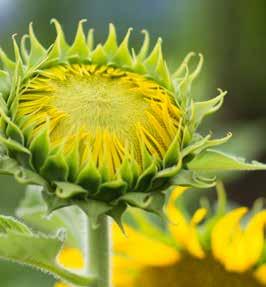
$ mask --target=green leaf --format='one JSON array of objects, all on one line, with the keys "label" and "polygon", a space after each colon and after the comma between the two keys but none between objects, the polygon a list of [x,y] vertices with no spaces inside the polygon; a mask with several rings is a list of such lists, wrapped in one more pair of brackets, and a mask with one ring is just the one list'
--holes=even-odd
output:
[{"label": "green leaf", "polygon": [[209,149],[201,153],[197,156],[190,162],[187,165],[190,170],[195,171],[201,171],[206,172],[218,171],[249,170],[266,170],[266,165],[253,160],[251,163],[246,163],[245,159],[226,154],[222,152],[214,150]]},{"label": "green leaf", "polygon": [[38,233],[34,233],[25,225],[13,218],[6,216],[0,216],[0,257],[6,260],[34,267],[45,272],[52,273],[55,277],[68,283],[80,286],[94,286],[91,284],[95,283],[95,278],[91,277],[84,277],[68,271],[64,269],[56,263],[56,258],[62,247],[63,241],[60,235],[50,236]]},{"label": "green leaf", "polygon": [[26,193],[24,199],[20,203],[18,208],[16,211],[16,215],[36,230],[47,233],[54,233],[57,229],[62,228],[67,230],[65,241],[66,245],[75,247],[80,248],[83,244],[83,232],[87,225],[86,216],[81,209],[76,206],[71,206],[55,211],[47,217],[47,206],[42,196],[42,188],[32,185],[27,187]]}]

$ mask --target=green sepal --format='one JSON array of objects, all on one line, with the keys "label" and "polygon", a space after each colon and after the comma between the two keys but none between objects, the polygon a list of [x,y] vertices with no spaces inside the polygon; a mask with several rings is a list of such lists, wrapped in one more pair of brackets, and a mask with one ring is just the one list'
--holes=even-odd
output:
[{"label": "green sepal", "polygon": [[91,58],[92,57],[91,61],[96,64],[101,65],[105,65],[107,62],[107,55],[102,45],[100,44],[98,44],[95,49],[96,50],[93,50],[92,54]]},{"label": "green sepal", "polygon": [[21,56],[24,62],[28,63],[29,61],[29,53],[27,47],[27,40],[29,40],[29,36],[28,34],[24,34],[21,38],[20,44]]},{"label": "green sepal", "polygon": [[13,46],[15,57],[16,66],[15,67],[15,72],[16,76],[14,77],[23,77],[24,71],[24,69],[21,56],[20,50],[17,43],[15,38],[16,36],[17,35],[13,35],[12,38],[13,42]]},{"label": "green sepal", "polygon": [[111,203],[115,206],[120,202],[125,202],[134,207],[138,207],[144,209],[149,205],[150,195],[150,193],[134,192],[131,192],[127,193]]},{"label": "green sepal", "polygon": [[86,189],[89,193],[89,194],[93,194],[97,192],[99,189],[99,188],[101,181],[101,176],[98,169],[97,169],[91,161],[89,161],[86,166],[82,169],[77,178],[77,179],[76,183],[80,185]]},{"label": "green sepal", "polygon": [[52,19],[51,22],[55,27],[57,36],[54,44],[48,55],[47,60],[49,62],[56,60],[62,61],[63,59],[64,61],[66,51],[70,48],[69,47],[65,39],[64,33],[60,24],[56,19]]},{"label": "green sepal", "polygon": [[188,170],[181,170],[175,177],[171,178],[170,183],[171,181],[171,185],[178,186],[183,186],[199,188],[209,188],[215,186],[216,182],[215,183],[216,178],[214,177],[210,178],[204,177],[192,171]]},{"label": "green sepal", "polygon": [[130,206],[137,207],[144,210],[158,214],[162,215],[162,210],[165,200],[165,196],[163,193],[159,192],[141,193],[143,192],[130,192],[122,196],[113,203],[116,205],[120,202],[124,202],[130,205]]},{"label": "green sepal", "polygon": [[33,172],[30,170],[24,168],[15,160],[5,155],[1,156],[0,157],[0,174],[13,175],[18,182],[22,184],[35,184],[43,186],[47,186],[47,184],[45,180],[37,174]]},{"label": "green sepal", "polygon": [[66,160],[69,170],[68,179],[70,182],[74,182],[76,179],[79,171],[80,163],[79,147],[79,143],[77,142],[76,142],[73,147],[73,148],[66,156]]},{"label": "green sepal", "polygon": [[152,75],[156,74],[155,72],[157,65],[158,62],[162,56],[162,47],[161,49],[162,39],[160,38],[158,38],[157,42],[150,54],[150,55],[145,59],[144,64],[150,74]]},{"label": "green sepal", "polygon": [[107,212],[107,216],[108,215],[114,219],[114,220],[118,225],[124,234],[123,220],[123,216],[127,208],[127,204],[124,202],[119,202],[114,208]]},{"label": "green sepal", "polygon": [[16,160],[12,159],[5,155],[0,155],[0,174],[14,175],[20,168],[20,166]]},{"label": "green sepal", "polygon": [[6,132],[5,130],[6,135],[12,139],[13,140],[23,145],[24,143],[24,136],[20,129],[19,128],[6,114],[7,110],[7,106],[6,106],[4,101],[0,100],[1,101],[0,114],[1,118],[6,124]]},{"label": "green sepal", "polygon": [[144,39],[138,54],[136,57],[138,62],[142,62],[146,57],[148,53],[150,43],[150,39],[149,34],[146,30],[142,30],[142,32],[144,35]]},{"label": "green sepal", "polygon": [[79,59],[83,60],[88,59],[89,53],[89,47],[88,49],[86,38],[83,29],[83,23],[87,21],[83,19],[84,20],[79,21],[78,27],[74,42],[72,46],[69,49],[67,53],[67,57],[71,58],[72,57],[79,57]]},{"label": "green sepal", "polygon": [[151,190],[154,191],[158,191],[164,190],[168,188],[170,184],[170,180],[171,178],[176,176],[180,170],[182,164],[180,160],[179,163],[175,166],[165,169],[162,170],[157,173],[153,179],[152,182]]},{"label": "green sepal", "polygon": [[193,126],[193,129],[196,129],[200,124],[205,117],[216,112],[222,105],[224,100],[224,98],[227,93],[219,89],[219,95],[216,97],[210,100],[201,102],[196,102],[192,104],[192,121],[191,125]]},{"label": "green sepal", "polygon": [[151,188],[151,184],[152,180],[156,174],[157,170],[157,167],[155,161],[146,169],[145,169],[143,173],[139,176],[135,189],[138,192],[148,192],[150,189]]},{"label": "green sepal", "polygon": [[84,196],[88,193],[87,190],[86,190],[80,186],[72,183],[65,182],[61,182],[55,181],[54,183],[56,186],[55,194],[60,198],[65,199],[71,198],[82,195],[83,196]]},{"label": "green sepal", "polygon": [[52,182],[55,181],[66,181],[67,179],[69,170],[64,156],[60,150],[54,154],[49,156],[40,170],[40,174],[46,179]]},{"label": "green sepal", "polygon": [[31,162],[34,168],[35,168],[39,171],[40,169],[43,165],[47,158],[49,151],[50,141],[49,136],[48,123],[33,139],[30,145],[30,149],[32,157],[31,158]]},{"label": "green sepal", "polygon": [[9,58],[8,57],[4,51],[0,48],[0,59],[3,64],[3,65],[5,69],[9,74],[11,76],[13,75],[16,65],[16,63]]},{"label": "green sepal", "polygon": [[15,179],[20,183],[26,185],[33,184],[42,186],[48,188],[48,184],[45,179],[40,176],[36,173],[28,169],[24,168],[20,168],[14,175]]},{"label": "green sepal", "polygon": [[90,55],[93,49],[94,43],[94,29],[92,29],[92,28],[88,30],[87,38],[86,42],[87,40],[87,45],[89,49]]},{"label": "green sepal", "polygon": [[118,66],[123,67],[131,67],[132,65],[132,57],[129,50],[128,45],[129,38],[132,31],[132,28],[129,28],[127,33],[122,42],[118,48],[114,56],[111,61],[111,63],[113,63]]},{"label": "green sepal", "polygon": [[113,55],[114,55],[117,50],[117,39],[115,26],[111,23],[109,25],[109,32],[108,37],[104,45],[104,49],[106,53],[111,59]]},{"label": "green sepal", "polygon": [[120,179],[116,179],[118,180],[109,181],[101,184],[100,189],[95,195],[94,197],[99,200],[103,200],[104,201],[109,202],[119,197],[123,194],[125,193],[127,187],[127,183]]},{"label": "green sepal", "polygon": [[198,155],[191,161],[187,165],[188,168],[193,171],[212,172],[234,170],[266,170],[266,165],[253,160],[251,163],[245,163],[245,159],[226,154],[222,152],[210,149],[204,151]]},{"label": "green sepal", "polygon": [[15,141],[16,141],[23,145],[24,143],[24,136],[21,131],[13,122],[9,122],[7,125],[6,130],[6,135]]},{"label": "green sepal", "polygon": [[162,54],[158,61],[156,69],[156,74],[158,74],[158,76],[156,78],[160,84],[167,88],[167,89],[172,91],[173,89],[173,87],[169,71],[165,59],[164,61]]},{"label": "green sepal", "polygon": [[15,141],[10,138],[6,138],[1,135],[0,136],[0,143],[2,143],[8,150],[9,151],[16,154],[22,154],[30,156],[29,155],[31,154],[29,150],[22,145],[16,141]]},{"label": "green sepal", "polygon": [[141,146],[142,165],[144,170],[145,170],[150,167],[154,160],[150,153],[148,151],[144,144],[142,145]]},{"label": "green sepal", "polygon": [[193,152],[194,154],[198,154],[202,152],[207,149],[208,149],[212,147],[219,146],[226,143],[227,141],[231,139],[232,135],[232,133],[228,133],[225,137],[216,139],[211,139],[207,141],[201,146],[196,148]]},{"label": "green sepal", "polygon": [[133,181],[132,164],[129,159],[125,159],[122,163],[121,167],[120,168],[119,173],[123,181],[124,181],[128,184],[128,188],[130,188],[132,185]]},{"label": "green sepal", "polygon": [[174,139],[170,146],[169,147],[163,159],[163,167],[166,168],[176,165],[179,160],[181,155],[180,154],[180,145],[179,141],[180,139],[178,134]]},{"label": "green sepal", "polygon": [[165,217],[163,213],[163,207],[165,203],[165,194],[161,192],[153,192],[150,194],[150,198],[146,207],[145,208],[146,211],[154,213],[162,217],[163,218]]},{"label": "green sepal", "polygon": [[31,22],[29,28],[29,37],[31,45],[30,53],[29,58],[29,66],[34,66],[40,62],[42,59],[43,61],[44,56],[46,56],[46,50],[40,43],[36,37],[33,30],[33,26]]},{"label": "green sepal", "polygon": [[0,94],[2,94],[4,99],[6,99],[8,95],[10,89],[11,81],[10,83],[10,78],[7,72],[6,72],[2,70],[0,70],[0,92],[1,90]]},{"label": "green sepal", "polygon": [[187,125],[185,125],[183,129],[182,145],[182,146],[186,146],[191,142],[193,135],[191,131]]},{"label": "green sepal", "polygon": [[201,135],[195,134],[194,133],[194,138],[198,138],[194,140],[187,146],[182,150],[182,156],[183,158],[190,154],[194,153],[196,150],[201,148],[207,143],[211,136],[210,134],[204,137],[199,136]]}]

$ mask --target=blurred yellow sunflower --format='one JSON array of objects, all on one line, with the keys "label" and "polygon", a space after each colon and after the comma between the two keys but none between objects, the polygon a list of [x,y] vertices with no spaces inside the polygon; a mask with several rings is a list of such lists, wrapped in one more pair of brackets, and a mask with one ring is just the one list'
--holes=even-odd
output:
[{"label": "blurred yellow sunflower", "polygon": [[[162,227],[152,221],[141,211],[136,210],[130,212],[131,224],[125,226],[126,236],[121,233],[117,226],[113,226],[114,251],[113,282],[113,287],[189,287],[193,286],[216,287],[253,287],[266,286],[266,247],[264,235],[264,227],[266,223],[266,210],[261,210],[250,215],[247,220],[243,220],[243,216],[247,213],[248,209],[244,207],[237,208],[227,211],[225,195],[220,189],[218,204],[214,214],[209,215],[210,211],[205,208],[199,208],[190,218],[187,211],[181,201],[183,189],[179,188],[173,191],[167,205],[166,210],[169,220],[166,226]],[[67,268],[83,268],[82,254],[76,249],[64,249],[59,256],[59,262]],[[54,287],[65,287],[68,286],[58,282]]]},{"label": "blurred yellow sunflower", "polygon": [[[138,229],[126,226],[127,237],[123,236],[114,226],[114,249],[115,253],[114,262],[114,287],[159,287],[163,286],[174,287],[189,287],[193,286],[216,287],[246,287],[266,286],[266,264],[264,230],[266,222],[266,210],[259,211],[242,223],[242,219],[249,209],[244,207],[236,208],[229,211],[225,211],[225,195],[221,190],[216,212],[213,216],[208,216],[209,209],[201,208],[197,209],[193,216],[188,218],[188,213],[181,205],[177,208],[178,199],[183,190],[179,188],[173,191],[166,208],[169,221],[165,230],[150,222],[144,214],[136,211],[132,215],[138,225]],[[201,223],[205,218],[205,222]]]}]

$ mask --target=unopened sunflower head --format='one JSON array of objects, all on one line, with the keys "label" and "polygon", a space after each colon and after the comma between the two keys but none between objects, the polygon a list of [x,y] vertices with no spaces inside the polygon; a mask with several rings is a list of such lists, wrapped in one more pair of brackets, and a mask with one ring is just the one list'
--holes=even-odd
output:
[{"label": "unopened sunflower head", "polygon": [[188,65],[194,54],[190,53],[181,65],[173,74],[169,73],[161,48],[161,38],[149,53],[149,34],[144,30],[144,42],[139,52],[129,48],[130,29],[120,44],[117,43],[115,27],[110,25],[109,34],[105,43],[94,46],[92,28],[85,37],[83,26],[84,21],[80,21],[73,44],[69,45],[66,41],[60,24],[53,19],[57,35],[55,42],[47,49],[41,45],[30,26],[28,35],[23,36],[19,46],[13,36],[15,61],[13,61],[0,49],[1,68],[0,73],[0,111],[1,127],[0,142],[4,148],[0,163],[0,172],[12,174],[21,182],[38,184],[45,187],[45,195],[51,209],[77,203],[91,215],[95,215],[95,209],[99,213],[108,213],[113,216],[121,214],[128,204],[152,211],[159,211],[163,204],[163,190],[172,185],[191,185],[199,187],[207,187],[213,185],[215,179],[200,176],[201,170],[240,169],[256,169],[265,167],[257,164],[249,165],[220,153],[206,149],[223,143],[229,139],[230,133],[224,139],[212,140],[210,135],[203,137],[196,133],[197,127],[205,116],[214,112],[221,106],[225,93],[220,90],[217,98],[204,102],[195,103],[190,95],[191,84],[200,72],[203,60],[201,54],[195,69],[190,73]]},{"label": "unopened sunflower head", "polygon": [[162,226],[142,212],[137,210],[130,210],[130,225],[124,225],[127,236],[123,235],[114,225],[114,275],[113,282],[115,287],[127,286],[132,287],[161,287],[166,286],[173,287],[177,286],[182,287],[196,286],[215,287],[233,286],[238,287],[259,287],[266,286],[266,246],[264,232],[266,224],[266,211],[263,207],[261,199],[257,201],[247,217],[248,208],[242,207],[231,209],[227,203],[224,191],[220,187],[218,191],[219,196],[216,211],[205,208],[198,208],[192,216],[186,206],[178,189],[171,194],[166,210],[169,220],[168,224]]}]

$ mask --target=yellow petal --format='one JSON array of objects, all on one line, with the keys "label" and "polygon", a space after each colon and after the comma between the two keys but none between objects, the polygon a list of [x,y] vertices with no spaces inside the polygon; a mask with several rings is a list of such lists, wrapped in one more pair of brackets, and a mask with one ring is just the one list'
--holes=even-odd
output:
[{"label": "yellow petal", "polygon": [[76,248],[65,248],[59,253],[58,258],[58,262],[64,267],[70,269],[80,269],[84,268],[85,264],[85,262],[82,254],[80,250]]},{"label": "yellow petal", "polygon": [[264,244],[264,228],[266,224],[266,210],[260,212],[253,216],[253,217],[249,222],[245,231],[244,236],[247,248],[246,253],[247,259],[250,266],[256,263],[259,259],[262,253]]},{"label": "yellow petal", "polygon": [[227,270],[239,272],[244,272],[253,266],[259,259],[263,250],[264,238],[263,228],[266,222],[266,210],[254,215],[245,229],[241,228],[240,221],[242,217],[246,214],[247,208],[242,207],[234,210],[225,215],[223,218],[218,221],[213,230],[212,235],[212,250],[215,257],[224,265]]},{"label": "yellow petal", "polygon": [[71,286],[64,284],[66,283],[58,282],[56,283],[55,283],[54,287],[69,287]]},{"label": "yellow petal", "polygon": [[177,242],[179,244],[195,257],[199,258],[203,258],[205,255],[198,238],[197,233],[196,225],[201,222],[206,215],[207,210],[202,208],[196,211],[192,218],[191,222],[187,221],[182,212],[175,207],[175,194],[171,199],[166,209],[166,212],[170,220],[169,229],[173,236]]},{"label": "yellow petal", "polygon": [[187,189],[187,187],[177,186],[178,187],[174,188],[170,195],[168,203],[168,207],[170,205],[175,205],[175,202],[179,196],[180,197]]},{"label": "yellow petal", "polygon": [[199,208],[194,214],[191,220],[191,224],[193,225],[197,225],[198,224],[206,217],[207,213],[208,212],[206,208]]},{"label": "yellow petal", "polygon": [[256,278],[261,284],[266,285],[266,264],[264,264],[258,268],[255,272],[254,274]]},{"label": "yellow petal", "polygon": [[123,287],[125,286],[130,287],[134,287],[134,282],[136,273],[140,271],[141,271],[141,267],[135,262],[129,258],[125,256],[123,256],[116,255],[112,257],[113,263],[113,268],[112,270],[113,274],[112,283],[113,281],[113,286],[118,287]]},{"label": "yellow petal", "polygon": [[121,230],[117,229],[115,226],[113,230],[114,244],[114,250],[116,254],[122,254],[126,256],[138,264],[142,265],[153,266],[162,266],[172,264],[178,260],[180,255],[176,249],[163,243],[158,240],[154,238],[150,238],[134,230],[130,226],[125,226],[126,236],[121,233]]}]

